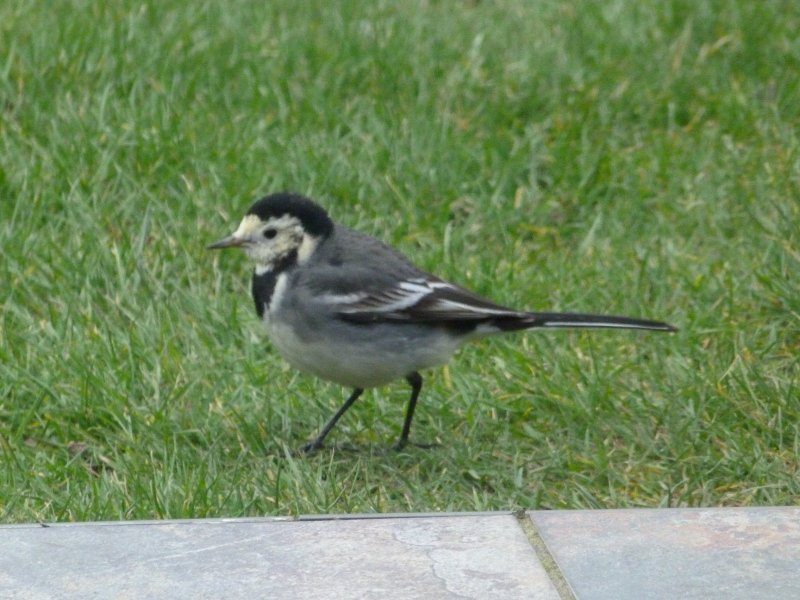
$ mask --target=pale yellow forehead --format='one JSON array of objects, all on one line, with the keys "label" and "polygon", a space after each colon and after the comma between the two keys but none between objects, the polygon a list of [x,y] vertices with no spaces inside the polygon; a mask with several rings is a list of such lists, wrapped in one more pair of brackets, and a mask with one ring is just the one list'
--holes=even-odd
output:
[{"label": "pale yellow forehead", "polygon": [[294,217],[289,215],[285,215],[275,218],[271,218],[265,223],[256,215],[249,214],[243,218],[238,228],[234,233],[234,236],[243,238],[252,236],[260,231],[267,223],[279,231],[290,227],[299,225],[299,221]]},{"label": "pale yellow forehead", "polygon": [[244,238],[250,236],[263,226],[262,221],[255,215],[246,215],[241,222],[238,228],[234,233],[234,236]]}]

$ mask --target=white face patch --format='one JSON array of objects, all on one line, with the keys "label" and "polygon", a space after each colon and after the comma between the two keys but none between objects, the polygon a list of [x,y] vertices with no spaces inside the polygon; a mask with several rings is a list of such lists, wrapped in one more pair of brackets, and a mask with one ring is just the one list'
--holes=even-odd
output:
[{"label": "white face patch", "polygon": [[305,234],[299,247],[298,252],[298,262],[302,264],[306,263],[316,249],[319,242],[319,238],[308,234]]},{"label": "white face patch", "polygon": [[239,239],[249,239],[263,224],[261,220],[255,215],[246,215],[242,220],[238,228],[233,234],[233,236]]},{"label": "white face patch", "polygon": [[262,273],[271,270],[278,261],[287,256],[293,251],[297,251],[299,256],[301,247],[308,236],[304,234],[303,228],[299,220],[295,217],[287,215],[263,221],[256,215],[246,215],[235,232],[233,236],[244,241],[242,247],[246,254],[256,263],[257,267]]}]

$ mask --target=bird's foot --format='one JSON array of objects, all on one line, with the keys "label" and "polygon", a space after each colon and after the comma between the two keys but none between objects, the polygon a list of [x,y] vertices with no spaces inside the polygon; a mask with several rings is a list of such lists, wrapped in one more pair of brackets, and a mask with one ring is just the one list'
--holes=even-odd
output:
[{"label": "bird's foot", "polygon": [[[303,445],[297,452],[296,454],[308,456],[325,447],[323,442],[315,439]],[[361,451],[359,447],[344,443],[341,444],[337,443],[328,447],[335,451],[357,453]]]},{"label": "bird's foot", "polygon": [[392,450],[397,451],[403,450],[406,446],[410,445],[414,447],[426,450],[436,448],[441,445],[437,443],[424,443],[410,442],[406,440],[401,439],[391,446]]},{"label": "bird's foot", "polygon": [[314,453],[323,447],[323,442],[317,439],[315,439],[303,445],[300,449],[300,453],[305,455],[309,455]]}]

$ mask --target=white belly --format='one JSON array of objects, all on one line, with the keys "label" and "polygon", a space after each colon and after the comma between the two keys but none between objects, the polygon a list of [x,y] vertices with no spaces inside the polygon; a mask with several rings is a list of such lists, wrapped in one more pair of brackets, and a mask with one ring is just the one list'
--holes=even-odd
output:
[{"label": "white belly", "polygon": [[424,368],[442,365],[448,361],[459,345],[448,337],[438,336],[429,340],[419,340],[418,345],[408,340],[398,340],[398,344],[374,344],[372,339],[355,340],[348,342],[321,338],[311,341],[301,340],[290,326],[265,321],[266,329],[272,343],[287,362],[297,369],[348,387],[368,388],[380,386]]}]

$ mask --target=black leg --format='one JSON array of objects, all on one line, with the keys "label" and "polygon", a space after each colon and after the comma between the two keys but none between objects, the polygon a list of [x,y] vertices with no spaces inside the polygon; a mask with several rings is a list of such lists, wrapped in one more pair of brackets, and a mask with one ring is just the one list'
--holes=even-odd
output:
[{"label": "black leg", "polygon": [[364,391],[362,388],[355,388],[350,396],[344,404],[334,415],[328,422],[316,438],[302,447],[303,452],[307,453],[311,453],[321,448],[326,437],[346,411],[348,410]]},{"label": "black leg", "polygon": [[399,451],[407,444],[414,413],[417,402],[423,383],[423,379],[418,372],[414,372],[406,377],[407,382],[411,385],[412,389],[411,397],[410,397],[400,438],[393,448]]}]

